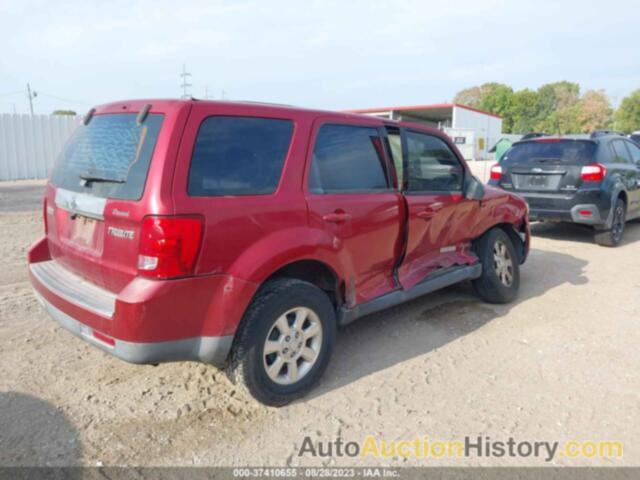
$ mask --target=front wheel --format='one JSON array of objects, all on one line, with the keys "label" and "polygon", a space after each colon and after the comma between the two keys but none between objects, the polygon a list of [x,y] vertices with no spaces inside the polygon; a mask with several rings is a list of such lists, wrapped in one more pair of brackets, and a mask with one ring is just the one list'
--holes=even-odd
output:
[{"label": "front wheel", "polygon": [[477,279],[473,281],[473,286],[480,297],[485,301],[491,303],[507,303],[516,299],[519,291],[519,261],[512,240],[502,229],[494,228],[485,233],[476,243],[475,250],[482,265],[482,275]]},{"label": "front wheel", "polygon": [[305,395],[316,383],[326,368],[332,351],[336,333],[336,320],[334,308],[327,294],[310,283],[294,279],[279,279],[267,283],[258,293],[248,308],[233,346],[228,369],[228,373],[232,382],[244,387],[254,398],[266,405],[280,406]]}]

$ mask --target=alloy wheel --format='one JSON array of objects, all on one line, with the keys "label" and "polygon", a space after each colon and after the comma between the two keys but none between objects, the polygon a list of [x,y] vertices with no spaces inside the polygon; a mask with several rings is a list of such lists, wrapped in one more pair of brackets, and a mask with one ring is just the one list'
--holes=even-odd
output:
[{"label": "alloy wheel", "polygon": [[271,380],[282,385],[290,385],[297,382],[307,375],[318,360],[322,343],[322,325],[318,316],[313,310],[305,307],[296,307],[282,314],[274,323],[270,329],[263,348],[263,359],[265,371]]},{"label": "alloy wheel", "polygon": [[501,241],[499,240],[495,242],[493,252],[495,272],[502,284],[507,287],[511,286],[513,282],[513,262],[508,247]]}]

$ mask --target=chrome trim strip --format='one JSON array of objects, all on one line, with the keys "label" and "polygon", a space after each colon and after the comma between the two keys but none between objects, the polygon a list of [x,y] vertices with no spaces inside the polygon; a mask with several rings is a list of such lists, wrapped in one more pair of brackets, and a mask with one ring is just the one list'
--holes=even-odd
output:
[{"label": "chrome trim strip", "polygon": [[56,206],[72,213],[81,215],[100,220],[104,220],[104,212],[107,199],[94,196],[89,194],[58,188],[56,191],[55,202]]},{"label": "chrome trim strip", "polygon": [[124,361],[141,364],[177,361],[198,361],[211,364],[220,368],[224,368],[233,340],[233,335],[225,336],[210,336],[194,337],[172,341],[154,342],[131,342],[115,339],[115,345],[111,346],[93,337],[93,330],[55,307],[36,291],[34,291],[36,298],[48,313],[57,321],[59,325],[88,343]]},{"label": "chrome trim strip", "polygon": [[52,292],[69,302],[91,312],[107,318],[112,318],[115,310],[116,294],[108,291],[91,283],[67,270],[54,260],[29,264],[30,271],[40,283]]}]

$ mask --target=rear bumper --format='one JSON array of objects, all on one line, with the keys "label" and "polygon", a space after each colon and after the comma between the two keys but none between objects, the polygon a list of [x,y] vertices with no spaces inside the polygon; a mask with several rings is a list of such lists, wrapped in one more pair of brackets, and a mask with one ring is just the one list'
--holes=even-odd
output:
[{"label": "rear bumper", "polygon": [[595,205],[591,204],[580,204],[573,207],[568,211],[560,210],[530,209],[530,219],[533,221],[540,220],[562,222],[567,222],[598,226],[604,224],[606,220],[601,217],[599,208]]},{"label": "rear bumper", "polygon": [[233,339],[233,335],[217,337],[197,337],[171,341],[155,342],[135,342],[113,339],[113,344],[105,342],[94,336],[94,330],[90,327],[73,318],[46,300],[43,296],[36,292],[36,297],[47,312],[64,328],[83,340],[116,357],[127,362],[139,364],[158,363],[177,361],[198,361],[211,364],[220,368],[224,366]]},{"label": "rear bumper", "polygon": [[610,199],[602,194],[600,190],[583,190],[571,195],[559,194],[535,194],[523,192],[517,193],[526,200],[529,205],[529,216],[532,221],[541,220],[563,222],[569,222],[596,226],[600,226],[606,223],[610,205]]},{"label": "rear bumper", "polygon": [[189,360],[200,361],[220,366],[224,365],[238,324],[257,288],[255,284],[227,275],[212,275],[161,281],[136,277],[119,292],[110,292],[82,278],[48,255],[47,240],[43,239],[29,251],[29,273],[31,282],[43,306],[59,324],[84,340],[121,359],[135,363],[156,363]]}]

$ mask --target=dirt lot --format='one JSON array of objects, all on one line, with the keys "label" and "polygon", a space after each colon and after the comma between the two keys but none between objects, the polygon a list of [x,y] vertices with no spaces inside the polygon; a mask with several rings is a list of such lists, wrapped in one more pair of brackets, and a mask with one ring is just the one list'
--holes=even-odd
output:
[{"label": "dirt lot", "polygon": [[[129,365],[88,346],[57,326],[38,305],[27,282],[25,255],[29,244],[41,235],[40,182],[0,183],[0,335],[0,465],[116,464],[121,465],[352,465],[377,463],[371,458],[298,458],[297,453],[305,434],[316,440],[360,441],[369,433],[387,441],[427,436],[431,439],[456,440],[466,435],[518,440],[614,440],[624,442],[623,460],[557,458],[555,464],[590,465],[640,465],[640,446],[637,441],[640,427],[640,295],[640,224],[629,224],[624,244],[615,250],[595,246],[588,232],[577,227],[536,224],[532,254],[522,271],[520,300],[509,306],[493,306],[480,303],[468,285],[457,286],[358,321],[340,333],[334,357],[319,387],[306,399],[281,409],[268,409],[241,397],[223,375],[214,368],[189,362],[154,366]],[[542,465],[543,459],[483,458],[408,460],[390,458],[381,462],[388,465]]]}]

